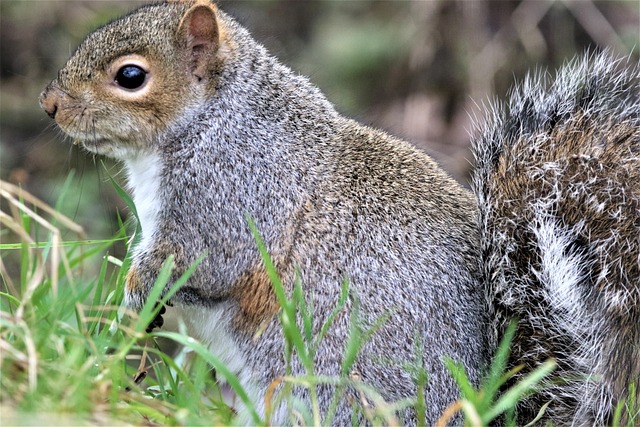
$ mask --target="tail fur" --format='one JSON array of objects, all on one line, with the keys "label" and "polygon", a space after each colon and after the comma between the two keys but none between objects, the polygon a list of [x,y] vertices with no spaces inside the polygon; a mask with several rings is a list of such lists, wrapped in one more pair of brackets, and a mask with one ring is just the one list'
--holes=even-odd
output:
[{"label": "tail fur", "polygon": [[544,403],[551,402],[546,415],[555,424],[607,424],[617,402],[625,398],[631,383],[640,391],[640,64],[614,59],[607,53],[584,56],[565,65],[552,80],[547,73],[536,73],[513,91],[507,106],[493,106],[491,115],[479,127],[478,137],[474,142],[477,169],[473,184],[479,203],[484,287],[493,311],[493,345],[511,319],[517,319],[518,327],[511,357],[512,365],[524,364],[527,371],[548,358],[555,358],[558,364],[556,375],[541,394],[526,401],[519,410],[521,421],[530,421]]}]

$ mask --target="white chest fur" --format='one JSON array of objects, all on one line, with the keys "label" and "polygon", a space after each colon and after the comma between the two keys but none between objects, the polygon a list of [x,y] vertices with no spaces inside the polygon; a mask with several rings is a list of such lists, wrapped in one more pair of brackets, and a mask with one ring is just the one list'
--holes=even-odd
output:
[{"label": "white chest fur", "polygon": [[[232,373],[236,375],[240,383],[254,405],[259,414],[264,415],[264,396],[260,395],[259,391],[243,356],[233,335],[229,333],[229,312],[222,303],[221,306],[208,308],[193,306],[174,305],[179,318],[184,322],[190,335],[198,339],[207,346],[213,355],[229,369]],[[226,403],[237,411],[239,416],[235,421],[242,425],[250,425],[252,421],[248,410],[226,383],[224,377],[218,377],[223,397]]]},{"label": "white chest fur", "polygon": [[246,367],[241,353],[234,338],[228,331],[229,322],[228,313],[224,306],[220,307],[206,307],[176,305],[176,310],[186,325],[190,334],[197,338],[211,349],[211,352],[233,372],[240,375]]},{"label": "white chest fur", "polygon": [[[197,338],[210,348],[211,352],[237,376],[252,402],[256,402],[256,409],[259,413],[264,414],[263,398],[259,394],[254,381],[234,337],[229,331],[229,324],[228,311],[224,306],[209,308],[177,305],[174,308],[187,326],[188,333]],[[160,157],[156,154],[144,154],[125,161],[128,177],[128,183],[131,190],[142,232],[142,237],[135,250],[139,254],[149,249],[153,242],[158,226],[158,218],[163,206],[163,200],[161,194],[161,176],[163,165]],[[236,421],[242,424],[249,424],[251,420],[247,410],[232,393],[227,402],[238,411],[239,417]],[[223,390],[229,387],[223,385]]]},{"label": "white chest fur", "polygon": [[128,183],[131,190],[142,232],[142,238],[137,248],[137,253],[142,252],[149,248],[152,241],[152,237],[156,231],[157,227],[157,220],[162,204],[162,200],[160,196],[160,176],[163,166],[160,157],[156,154],[141,154],[132,159],[129,159],[125,162],[128,175]]}]

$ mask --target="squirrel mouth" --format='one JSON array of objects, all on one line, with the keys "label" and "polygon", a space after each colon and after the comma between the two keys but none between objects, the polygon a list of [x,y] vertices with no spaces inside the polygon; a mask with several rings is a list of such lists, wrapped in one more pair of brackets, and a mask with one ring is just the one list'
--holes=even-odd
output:
[{"label": "squirrel mouth", "polygon": [[119,160],[125,160],[134,156],[138,150],[134,144],[126,143],[116,140],[104,138],[93,138],[89,139],[74,139],[74,145],[80,145],[88,151],[95,154],[102,155]]},{"label": "squirrel mouth", "polygon": [[106,139],[102,138],[93,138],[89,139],[74,139],[73,144],[76,145],[81,145],[90,150],[96,149],[107,144],[109,144],[110,141]]},{"label": "squirrel mouth", "polygon": [[65,129],[63,129],[67,135],[71,140],[73,145],[78,146],[82,146],[87,149],[91,151],[95,151],[100,147],[110,144],[110,140],[100,135],[83,133],[79,132],[70,132]]},{"label": "squirrel mouth", "polygon": [[73,142],[74,145],[80,145],[89,151],[97,154],[101,154],[108,155],[115,148],[114,145],[115,145],[111,140],[104,138],[92,138],[88,139],[74,139]]}]

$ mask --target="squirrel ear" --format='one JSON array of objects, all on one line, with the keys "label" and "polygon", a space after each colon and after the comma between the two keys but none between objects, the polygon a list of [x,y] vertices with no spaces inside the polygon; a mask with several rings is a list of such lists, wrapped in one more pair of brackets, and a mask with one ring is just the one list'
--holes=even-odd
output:
[{"label": "squirrel ear", "polygon": [[179,34],[184,38],[191,60],[191,69],[193,74],[200,79],[204,77],[208,68],[208,64],[212,56],[217,50],[219,46],[219,31],[215,9],[215,5],[206,2],[199,2],[186,12],[181,21],[179,27]]}]

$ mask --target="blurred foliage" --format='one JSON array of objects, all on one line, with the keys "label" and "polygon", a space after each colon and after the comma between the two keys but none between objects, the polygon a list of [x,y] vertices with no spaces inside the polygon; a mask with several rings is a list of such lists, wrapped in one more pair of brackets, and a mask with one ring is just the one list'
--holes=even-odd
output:
[{"label": "blurred foliage", "polygon": [[[578,52],[607,48],[622,56],[630,55],[637,60],[640,37],[640,3],[636,0],[593,1],[549,0],[495,1],[434,0],[430,1],[294,1],[290,0],[222,1],[220,7],[239,19],[274,55],[302,74],[308,75],[345,114],[407,139],[429,152],[455,177],[465,184],[472,160],[469,150],[470,116],[483,114],[479,105],[493,96],[503,97],[516,79],[521,79],[527,71],[537,68],[555,68]],[[109,175],[121,177],[119,165],[84,153],[64,139],[37,105],[38,95],[89,31],[143,2],[131,1],[45,1],[1,0],[0,9],[0,178],[19,184],[48,202],[54,201],[69,171],[76,170],[75,194],[67,199],[64,212],[79,221],[93,238],[113,233],[116,229],[116,208],[122,208],[107,179]]]}]

